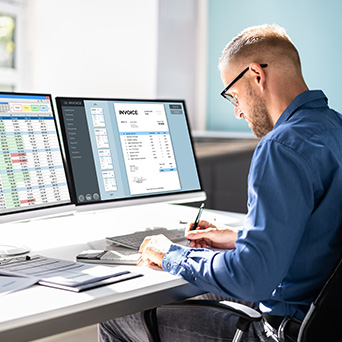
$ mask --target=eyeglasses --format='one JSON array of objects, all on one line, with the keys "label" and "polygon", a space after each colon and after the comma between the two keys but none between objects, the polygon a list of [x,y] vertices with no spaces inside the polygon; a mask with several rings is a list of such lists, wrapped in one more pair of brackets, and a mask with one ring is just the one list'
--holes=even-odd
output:
[{"label": "eyeglasses", "polygon": [[[248,67],[242,71],[233,81],[229,83],[221,93],[220,95],[223,97],[235,106],[238,106],[238,101],[236,97],[228,93],[229,88],[231,88],[238,80],[242,78],[245,73],[249,70],[249,67]],[[269,65],[267,64],[261,64],[259,65],[263,68],[265,68]]]}]

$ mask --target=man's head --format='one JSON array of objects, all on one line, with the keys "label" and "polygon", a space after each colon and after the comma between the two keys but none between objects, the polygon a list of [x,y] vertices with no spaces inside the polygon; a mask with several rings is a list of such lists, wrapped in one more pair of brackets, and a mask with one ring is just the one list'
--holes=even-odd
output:
[{"label": "man's head", "polygon": [[263,25],[249,28],[244,30],[238,35],[225,47],[219,62],[219,68],[221,72],[221,76],[226,88],[221,94],[235,105],[235,115],[239,118],[246,118],[254,134],[259,138],[271,131],[283,111],[296,96],[307,89],[302,76],[300,59],[297,50],[283,28],[276,25]]}]

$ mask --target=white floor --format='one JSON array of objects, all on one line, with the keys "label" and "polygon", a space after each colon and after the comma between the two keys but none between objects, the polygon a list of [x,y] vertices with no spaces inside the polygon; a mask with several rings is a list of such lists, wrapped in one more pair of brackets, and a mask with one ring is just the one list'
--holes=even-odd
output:
[{"label": "white floor", "polygon": [[36,340],[33,342],[97,342],[97,325],[94,325],[80,329],[75,330],[68,332],[63,333],[49,337],[41,339]]}]

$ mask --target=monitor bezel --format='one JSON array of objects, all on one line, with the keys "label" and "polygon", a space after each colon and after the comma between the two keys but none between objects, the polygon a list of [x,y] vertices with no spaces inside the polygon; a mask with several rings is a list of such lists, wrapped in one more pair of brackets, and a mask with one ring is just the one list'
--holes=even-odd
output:
[{"label": "monitor bezel", "polygon": [[[138,99],[124,98],[92,97],[82,97],[58,96],[55,99],[62,136],[63,144],[67,162],[70,168],[70,190],[72,201],[75,205],[78,211],[96,210],[103,209],[107,209],[125,206],[129,206],[154,203],[184,203],[204,201],[206,200],[206,194],[203,188],[197,160],[194,148],[193,140],[189,123],[185,101],[181,99]],[[62,103],[64,100],[87,101],[128,101],[144,103],[144,102],[157,103],[163,103],[167,102],[172,103],[182,103],[184,110],[185,119],[188,130],[191,147],[193,154],[196,169],[200,188],[196,190],[192,190],[154,194],[151,194],[126,198],[120,198],[109,200],[103,200],[80,203],[78,204],[74,176],[72,170],[71,158],[68,146],[67,145],[67,138],[66,129],[63,117],[62,107]]]},{"label": "monitor bezel", "polygon": [[38,93],[16,92],[12,92],[0,91],[0,96],[5,95],[28,96],[34,96],[49,97],[50,102],[51,106],[51,110],[53,115],[59,147],[61,152],[62,161],[65,173],[67,185],[69,193],[70,201],[61,203],[44,205],[37,207],[32,206],[32,207],[26,209],[20,208],[16,211],[12,211],[4,213],[0,212],[0,223],[9,223],[21,221],[26,221],[31,220],[37,218],[42,218],[54,216],[58,216],[73,213],[77,210],[72,200],[70,189],[70,175],[68,167],[65,156],[63,152],[63,146],[60,134],[60,130],[58,126],[58,117],[54,111],[53,98],[51,94],[47,93]]}]

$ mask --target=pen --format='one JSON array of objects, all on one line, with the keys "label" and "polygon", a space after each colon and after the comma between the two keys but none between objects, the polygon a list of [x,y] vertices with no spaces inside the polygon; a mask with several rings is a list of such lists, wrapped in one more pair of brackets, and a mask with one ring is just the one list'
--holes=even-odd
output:
[{"label": "pen", "polygon": [[36,257],[32,257],[28,255],[20,257],[13,257],[4,259],[0,259],[0,266],[10,263],[25,261],[29,261],[30,260],[38,258]]},{"label": "pen", "polygon": [[204,208],[204,203],[202,203],[199,209],[199,211],[195,220],[193,224],[193,225],[190,230],[195,230],[197,228],[202,212]]}]

